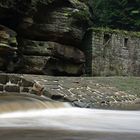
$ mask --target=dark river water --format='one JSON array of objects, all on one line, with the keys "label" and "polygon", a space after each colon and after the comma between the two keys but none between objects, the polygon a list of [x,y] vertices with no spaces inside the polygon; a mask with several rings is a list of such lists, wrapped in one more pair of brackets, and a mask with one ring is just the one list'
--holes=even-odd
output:
[{"label": "dark river water", "polygon": [[[27,99],[23,98],[24,101],[21,100],[15,104],[15,97],[10,99],[9,97],[2,97],[2,102],[0,102],[0,106],[6,106],[1,108],[0,119],[0,140],[140,140],[140,110],[130,111],[109,110],[95,109],[91,109],[77,108],[71,107],[67,104],[61,105],[58,103],[59,108],[56,108],[56,103],[54,108],[50,103],[48,108],[44,108],[44,104],[40,103],[43,107],[41,109],[40,104],[35,104],[33,109],[33,105],[28,103],[33,101],[33,103],[38,101],[31,98]],[[20,105],[22,102],[22,106],[16,108],[15,106]],[[24,104],[24,103],[28,104],[29,110]],[[7,109],[9,107],[15,111],[11,111]],[[9,104],[5,103],[9,99]],[[24,108],[26,107],[26,111]],[[23,105],[23,109],[22,108]]]}]

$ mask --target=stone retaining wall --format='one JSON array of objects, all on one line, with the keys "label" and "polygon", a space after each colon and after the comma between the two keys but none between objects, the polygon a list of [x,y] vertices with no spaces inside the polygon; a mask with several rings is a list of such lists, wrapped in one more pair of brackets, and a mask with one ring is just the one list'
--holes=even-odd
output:
[{"label": "stone retaining wall", "polygon": [[11,92],[21,93],[26,92],[26,93],[30,92],[31,88],[33,87],[33,83],[25,79],[24,79],[22,75],[18,75],[17,77],[17,75],[9,74],[0,74],[0,92],[2,93],[9,92],[13,93]]}]

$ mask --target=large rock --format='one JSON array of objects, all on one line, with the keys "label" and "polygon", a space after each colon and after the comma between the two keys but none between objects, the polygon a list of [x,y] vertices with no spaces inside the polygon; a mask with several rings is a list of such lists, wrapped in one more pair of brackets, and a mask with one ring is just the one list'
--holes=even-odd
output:
[{"label": "large rock", "polygon": [[79,75],[83,74],[84,70],[84,65],[82,64],[76,64],[65,62],[62,60],[57,59],[55,58],[43,56],[28,56],[24,55],[21,62],[22,62],[19,66],[21,67],[18,70],[18,72],[24,73],[39,74],[56,75]]},{"label": "large rock", "polygon": [[85,26],[85,22],[87,22],[89,15],[87,6],[83,3],[77,0],[33,0],[29,1],[25,0],[3,0],[1,1],[0,2],[0,23],[9,27],[11,27],[17,30],[17,26],[19,27],[18,29],[18,33],[22,36],[29,39],[37,40],[41,40],[59,42],[63,44],[71,45],[75,46],[79,46],[85,32],[84,28]]},{"label": "large rock", "polygon": [[[29,16],[25,16],[19,26],[18,30],[20,35],[26,38],[33,40],[40,40],[58,42],[64,44],[76,46],[80,47],[81,42],[83,38],[83,36],[85,32],[84,27],[84,23],[86,20],[86,15],[88,18],[88,12],[87,8],[83,3],[73,0],[66,0],[61,3],[57,4],[56,3],[52,6],[50,6],[42,4],[39,5],[37,10],[33,15]],[[55,2],[59,2],[57,1],[56,1]]]},{"label": "large rock", "polygon": [[8,71],[10,71],[8,70],[13,71],[13,69],[14,69],[12,65],[13,65],[16,55],[17,47],[16,32],[2,25],[0,25],[0,70]]},{"label": "large rock", "polygon": [[72,61],[74,63],[83,63],[85,62],[85,58],[84,53],[80,50],[72,46],[63,45],[59,43],[53,42],[36,41],[31,40],[21,39],[19,42],[19,49],[22,53],[26,55],[47,56],[51,56],[59,58],[66,60]]},{"label": "large rock", "polygon": [[17,36],[16,32],[10,29],[9,28],[2,25],[0,25],[0,49],[5,48],[9,48],[10,49],[11,47],[11,50],[14,49],[12,50],[16,49],[17,45],[16,34]]},{"label": "large rock", "polygon": [[[79,75],[83,74],[84,70],[85,57],[83,52],[81,51],[82,41],[85,31],[88,20],[89,15],[87,6],[83,3],[78,0],[11,0],[0,0],[0,23],[16,31],[19,38],[23,38],[26,40],[19,41],[19,59],[16,58],[16,63],[10,62],[10,65],[8,65],[8,72],[14,72],[39,74],[60,75]],[[4,31],[7,36],[1,41],[1,45],[6,46],[5,49],[12,46],[17,46],[16,38],[16,34],[12,33],[12,35]],[[13,60],[11,56],[7,58],[4,52],[4,60],[2,57],[0,66],[3,67],[3,65],[7,67],[7,63],[3,64],[5,59],[8,60]],[[15,43],[13,41],[15,37]]]},{"label": "large rock", "polygon": [[18,72],[24,73],[37,74],[44,74],[43,69],[44,69],[47,62],[49,58],[50,57],[40,56],[24,56],[26,55],[22,56],[21,61],[18,67]]}]

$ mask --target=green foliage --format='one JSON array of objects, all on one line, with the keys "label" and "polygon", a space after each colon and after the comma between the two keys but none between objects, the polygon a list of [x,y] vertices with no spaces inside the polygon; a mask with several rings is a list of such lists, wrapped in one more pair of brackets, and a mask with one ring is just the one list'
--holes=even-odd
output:
[{"label": "green foliage", "polygon": [[125,29],[130,30],[140,30],[140,0],[104,0],[89,0],[89,4],[92,15],[93,20],[95,25],[97,26],[101,26],[115,28]]},{"label": "green foliage", "polygon": [[77,19],[77,21],[82,22],[87,22],[89,19],[89,15],[88,11],[84,10],[79,10],[81,11],[76,11],[71,14],[71,16]]},{"label": "green foliage", "polygon": [[116,29],[104,28],[90,28],[87,30],[93,30],[94,32],[101,33],[99,32],[103,33],[116,34],[120,34],[126,36],[124,35],[128,36],[128,35],[132,37],[136,37],[140,38],[140,32],[130,31]]},{"label": "green foliage", "polygon": [[79,1],[87,4],[88,2],[88,0],[79,0]]}]

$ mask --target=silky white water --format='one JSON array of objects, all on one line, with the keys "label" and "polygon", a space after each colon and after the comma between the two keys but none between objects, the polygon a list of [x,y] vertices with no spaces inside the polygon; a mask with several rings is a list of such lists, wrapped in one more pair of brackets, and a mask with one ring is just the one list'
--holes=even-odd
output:
[{"label": "silky white water", "polygon": [[99,131],[120,132],[139,132],[140,134],[140,126],[139,128],[140,120],[140,111],[121,111],[109,110],[91,109],[71,108],[61,108],[59,109],[50,109],[36,110],[38,111],[33,110],[21,112],[17,112],[1,114],[0,117],[0,127],[15,127],[24,128],[28,127],[33,128],[38,128],[40,127],[44,129],[45,128],[56,128],[67,129],[78,130]]},{"label": "silky white water", "polygon": [[[0,138],[7,140],[65,140],[119,140],[117,139],[124,140],[140,140],[140,126],[139,128],[140,120],[140,110],[134,111],[127,111],[113,110],[93,109],[77,108],[66,105],[68,104],[58,103],[59,108],[57,108],[57,103],[55,103],[55,106],[51,103],[46,102],[45,105],[39,102],[30,98],[27,101],[27,97],[22,100],[18,100],[16,104],[13,104],[13,101],[9,104],[6,102],[5,106],[7,106],[5,113],[4,110],[6,108],[3,108],[0,114]],[[23,105],[24,101],[26,103],[32,102],[33,104],[29,104],[31,108],[25,110],[18,106],[16,111],[16,106],[20,104],[20,101]],[[8,106],[14,106],[14,111],[7,111]],[[34,104],[38,109],[32,108],[35,101],[39,104]],[[9,101],[13,99],[13,95],[11,99],[2,97]],[[4,102],[0,104],[4,106]],[[42,108],[40,108],[40,103],[41,105]]]}]

